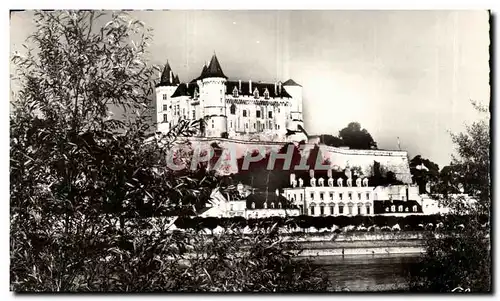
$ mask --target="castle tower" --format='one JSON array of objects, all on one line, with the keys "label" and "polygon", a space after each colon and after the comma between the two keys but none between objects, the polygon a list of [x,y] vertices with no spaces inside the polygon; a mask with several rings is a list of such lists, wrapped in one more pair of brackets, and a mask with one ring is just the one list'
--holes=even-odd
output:
[{"label": "castle tower", "polygon": [[161,75],[160,82],[155,86],[156,92],[156,115],[157,131],[163,132],[165,133],[169,131],[173,120],[173,110],[171,101],[171,97],[174,92],[179,84],[179,77],[174,75],[172,70],[167,60],[167,62]]},{"label": "castle tower", "polygon": [[290,140],[295,141],[306,140],[307,142],[307,137],[304,133],[300,132],[299,126],[304,128],[302,109],[302,86],[297,83],[292,79],[290,79],[283,83],[283,87],[292,97],[290,101],[291,106],[289,110],[289,116],[287,116],[287,130],[294,132],[299,132],[289,138]]},{"label": "castle tower", "polygon": [[227,133],[227,124],[226,101],[225,92],[226,94],[226,84],[227,78],[224,74],[215,53],[214,53],[208,66],[203,71],[198,81],[198,85],[200,86],[200,94],[202,97],[203,114],[207,123],[205,135],[208,137],[221,137],[222,133]]}]

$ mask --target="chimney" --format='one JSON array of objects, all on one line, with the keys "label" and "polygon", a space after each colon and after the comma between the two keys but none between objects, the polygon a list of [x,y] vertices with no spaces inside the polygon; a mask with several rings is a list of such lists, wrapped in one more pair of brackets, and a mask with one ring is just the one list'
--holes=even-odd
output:
[{"label": "chimney", "polygon": [[333,170],[329,169],[328,168],[327,173],[328,178],[332,178],[332,171]]},{"label": "chimney", "polygon": [[281,81],[278,83],[279,87],[279,93],[281,96],[282,87],[282,85]]},{"label": "chimney", "polygon": [[314,178],[314,172],[316,172],[312,169],[310,169],[309,172],[310,178]]},{"label": "chimney", "polygon": [[253,90],[252,92],[252,82],[253,81],[249,80],[249,94],[252,94]]},{"label": "chimney", "polygon": [[274,94],[277,95],[277,82],[275,82],[274,85]]},{"label": "chimney", "polygon": [[239,89],[239,93],[241,93],[242,89],[241,82],[241,80],[239,80],[239,84],[238,89]]},{"label": "chimney", "polygon": [[171,70],[170,71],[170,75],[169,73],[170,79],[170,81],[168,82],[173,83],[173,74]]},{"label": "chimney", "polygon": [[291,173],[290,176],[290,184],[291,186],[293,182],[296,178],[295,174],[293,173]]}]

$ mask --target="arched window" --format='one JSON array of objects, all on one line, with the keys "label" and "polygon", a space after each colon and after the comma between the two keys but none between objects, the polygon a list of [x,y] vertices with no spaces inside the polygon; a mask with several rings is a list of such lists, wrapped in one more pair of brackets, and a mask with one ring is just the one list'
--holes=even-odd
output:
[{"label": "arched window", "polygon": [[417,207],[415,204],[413,207],[413,212],[417,212]]},{"label": "arched window", "polygon": [[282,204],[280,201],[278,204],[278,208],[281,209],[282,209]]},{"label": "arched window", "polygon": [[315,208],[316,204],[315,203],[311,203],[310,206],[310,213],[311,215],[315,215]]},{"label": "arched window", "polygon": [[401,205],[398,206],[398,211],[401,212],[403,212],[403,206]]},{"label": "arched window", "polygon": [[255,210],[255,202],[252,202],[251,206],[253,210],[254,208]]},{"label": "arched window", "polygon": [[330,214],[333,215],[334,215],[334,203],[329,203],[330,210]]},{"label": "arched window", "polygon": [[264,202],[264,209],[267,209],[267,204],[268,203]]},{"label": "arched window", "polygon": [[395,212],[396,210],[396,209],[395,205],[392,205],[391,208],[391,212]]},{"label": "arched window", "polygon": [[234,97],[238,97],[239,93],[238,95],[239,92],[236,86],[235,86],[232,92],[233,96]]},{"label": "arched window", "polygon": [[271,208],[274,209],[275,207],[274,203],[272,201],[271,203]]},{"label": "arched window", "polygon": [[230,113],[234,115],[235,113],[236,115],[236,108],[235,104],[232,104],[230,108]]}]

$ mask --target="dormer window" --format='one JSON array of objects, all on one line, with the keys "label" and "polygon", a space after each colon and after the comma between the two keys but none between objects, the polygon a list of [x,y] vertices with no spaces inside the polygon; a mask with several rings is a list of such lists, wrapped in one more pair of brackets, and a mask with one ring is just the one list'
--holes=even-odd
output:
[{"label": "dormer window", "polygon": [[235,86],[232,92],[233,96],[234,97],[238,97],[239,93],[239,92],[236,86]]},{"label": "dormer window", "polygon": [[253,93],[253,94],[255,98],[259,98],[259,92],[257,88],[256,87]]},{"label": "dormer window", "polygon": [[252,209],[255,209],[255,204],[253,201],[251,205]]},{"label": "dormer window", "polygon": [[265,99],[269,99],[269,92],[267,88],[266,88],[264,92],[264,97]]},{"label": "dormer window", "polygon": [[264,202],[264,209],[267,209],[267,204],[268,203]]}]

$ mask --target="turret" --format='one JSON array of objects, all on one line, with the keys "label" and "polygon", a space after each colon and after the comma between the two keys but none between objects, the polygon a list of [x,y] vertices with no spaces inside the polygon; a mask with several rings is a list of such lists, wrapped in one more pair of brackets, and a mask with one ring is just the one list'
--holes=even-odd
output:
[{"label": "turret", "polygon": [[203,71],[199,79],[201,81],[200,90],[200,94],[204,95],[203,103],[204,109],[204,116],[207,117],[206,136],[211,137],[220,137],[223,133],[227,132],[227,119],[225,99],[227,77],[224,74],[215,53],[214,54],[208,66]]},{"label": "turret", "polygon": [[174,76],[172,69],[167,61],[160,78],[160,82],[156,85],[155,89],[156,95],[156,113],[157,131],[163,132],[167,132],[170,130],[170,126],[174,118],[173,113],[172,100],[171,96],[175,91],[180,82],[178,76]]}]

